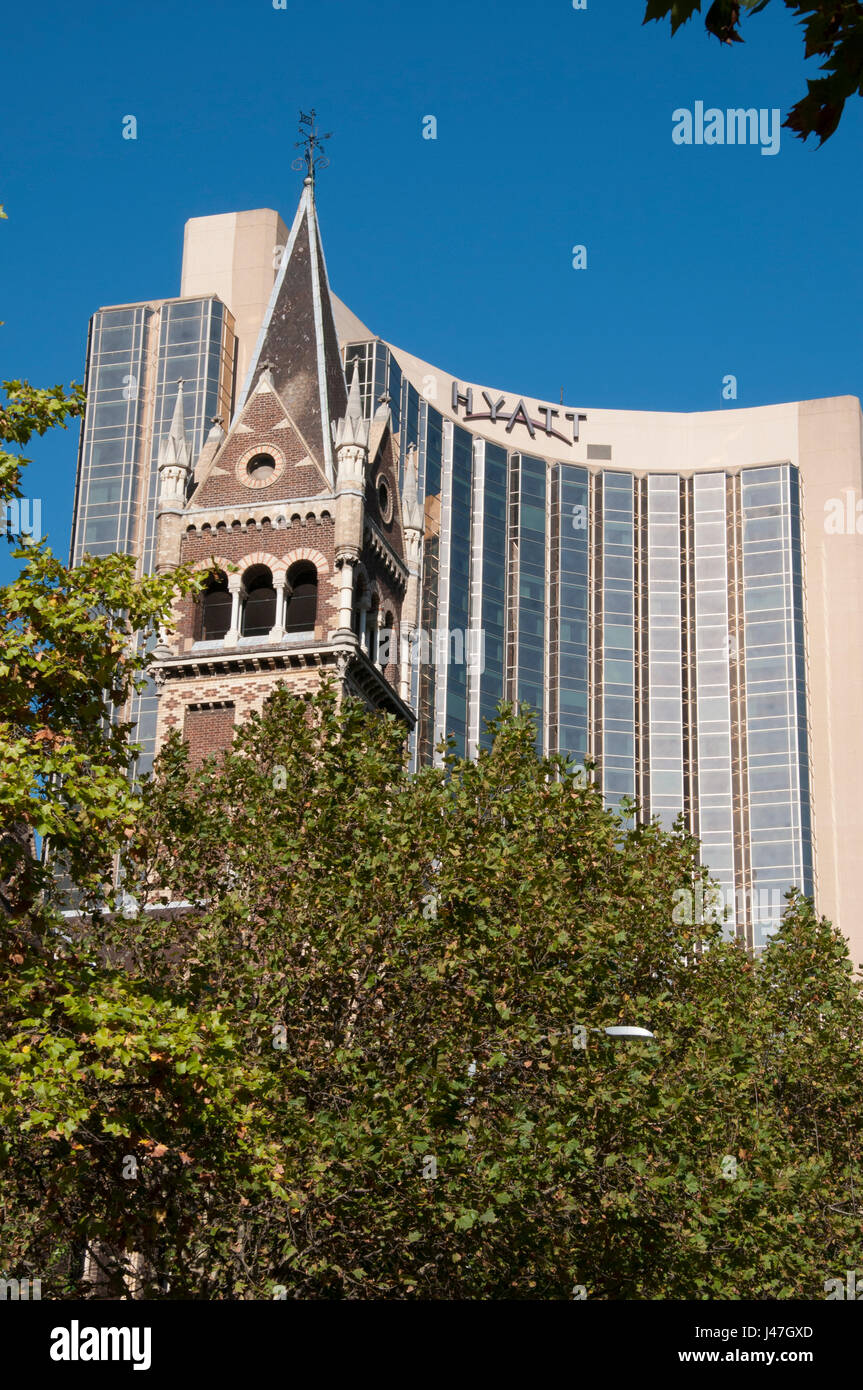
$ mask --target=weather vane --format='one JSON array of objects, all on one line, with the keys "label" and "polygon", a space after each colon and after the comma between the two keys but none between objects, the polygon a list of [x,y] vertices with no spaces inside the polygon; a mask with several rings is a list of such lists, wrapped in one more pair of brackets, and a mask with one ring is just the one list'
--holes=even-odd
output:
[{"label": "weather vane", "polygon": [[321,153],[323,142],[330,139],[332,133],[320,134],[315,124],[316,113],[313,108],[309,113],[299,112],[299,131],[301,138],[294,146],[303,150],[303,154],[292,162],[292,167],[296,172],[306,168],[306,176],[314,182],[316,169],[329,167],[329,159]]}]

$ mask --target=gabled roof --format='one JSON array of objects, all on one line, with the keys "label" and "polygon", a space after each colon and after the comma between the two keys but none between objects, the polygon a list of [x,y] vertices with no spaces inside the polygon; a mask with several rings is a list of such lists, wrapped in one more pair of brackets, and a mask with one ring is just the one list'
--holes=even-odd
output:
[{"label": "gabled roof", "polygon": [[313,182],[307,178],[237,409],[239,414],[268,363],[274,388],[309,446],[314,458],[330,483],[334,482],[333,450],[330,423],[345,416],[347,396],[324,257],[315,208]]}]

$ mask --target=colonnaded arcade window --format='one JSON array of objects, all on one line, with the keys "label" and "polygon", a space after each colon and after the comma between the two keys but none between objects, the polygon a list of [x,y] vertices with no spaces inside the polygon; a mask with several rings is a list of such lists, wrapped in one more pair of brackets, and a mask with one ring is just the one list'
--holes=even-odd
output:
[{"label": "colonnaded arcade window", "polygon": [[313,630],[316,622],[318,581],[317,571],[311,563],[301,562],[294,566],[288,574],[288,596],[285,625],[285,632],[290,633],[299,633]]},{"label": "colonnaded arcade window", "polygon": [[372,598],[370,611],[367,616],[366,637],[366,651],[371,661],[377,661],[378,628],[379,622],[379,597],[375,594]]},{"label": "colonnaded arcade window", "polygon": [[365,624],[363,616],[368,605],[368,589],[366,581],[363,575],[359,575],[356,582],[354,605],[352,617],[352,627],[355,634],[362,639],[364,635]]},{"label": "colonnaded arcade window", "polygon": [[398,656],[395,638],[395,628],[394,615],[391,610],[387,610],[384,616],[378,648],[378,658],[381,664],[385,666],[398,663]]},{"label": "colonnaded arcade window", "polygon": [[229,631],[232,608],[232,597],[229,591],[226,575],[220,573],[210,581],[197,606],[195,629],[195,640],[211,641],[222,640]]},{"label": "colonnaded arcade window", "polygon": [[267,636],[275,623],[277,598],[271,571],[265,565],[256,565],[249,569],[244,576],[244,585],[246,596],[242,611],[242,635],[246,637]]}]

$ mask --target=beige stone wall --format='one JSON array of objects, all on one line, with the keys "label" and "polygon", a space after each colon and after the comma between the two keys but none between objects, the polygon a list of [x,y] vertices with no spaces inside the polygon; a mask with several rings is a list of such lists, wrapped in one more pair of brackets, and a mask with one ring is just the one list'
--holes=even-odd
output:
[{"label": "beige stone wall", "polygon": [[278,265],[275,247],[284,247],[288,238],[288,230],[278,213],[271,209],[256,209],[188,219],[185,226],[181,286],[181,297],[216,293],[234,314],[238,346],[237,397],[242,386],[273,286]]},{"label": "beige stone wall", "polygon": [[863,544],[863,534],[829,534],[825,528],[825,503],[852,494],[855,501],[863,497],[860,404],[856,397],[840,397],[799,403],[800,460],[802,482],[808,631],[810,721],[818,907],[849,937],[855,965],[863,964],[863,896],[860,891],[863,868]]}]

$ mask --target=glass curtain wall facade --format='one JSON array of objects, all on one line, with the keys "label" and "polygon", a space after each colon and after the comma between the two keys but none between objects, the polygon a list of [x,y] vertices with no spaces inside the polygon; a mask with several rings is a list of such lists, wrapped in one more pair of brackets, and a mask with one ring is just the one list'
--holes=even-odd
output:
[{"label": "glass curtain wall facade", "polygon": [[149,333],[153,310],[141,305],[126,309],[100,311],[91,319],[86,372],[87,408],[80,437],[76,497],[71,548],[71,563],[78,563],[85,552],[100,556],[116,552],[135,553],[141,484],[141,456],[145,449],[146,425],[142,385],[149,353]]},{"label": "glass curtain wall facade", "polygon": [[471,561],[471,629],[483,635],[482,666],[469,671],[470,695],[470,734],[468,752],[473,757],[480,747],[490,747],[487,724],[495,718],[504,687],[506,634],[507,518],[508,454],[502,447],[485,441],[477,441],[475,455],[473,520],[474,534]]},{"label": "glass curtain wall facade", "polygon": [[[458,752],[472,756],[488,742],[485,724],[501,699],[527,701],[537,713],[540,751],[592,760],[607,805],[618,808],[623,797],[637,800],[639,820],[654,816],[669,827],[682,812],[686,826],[703,841],[703,858],[720,887],[727,927],[761,948],[781,921],[784,893],[794,883],[810,896],[814,890],[809,778],[802,552],[798,472],[792,464],[700,473],[634,473],[603,466],[579,466],[508,450],[443,417],[396,369],[389,350],[378,343],[348,347],[375,388],[366,392],[367,411],[373,414],[380,388],[399,392],[400,452],[415,444],[426,514],[420,612],[430,657],[411,673],[418,721],[412,744],[413,766],[430,763],[441,736],[453,734]],[[471,628],[484,633],[484,665],[470,666],[453,636]]]},{"label": "glass curtain wall facade", "polygon": [[702,842],[704,856],[723,891],[732,924],[736,919],[735,864],[739,865],[734,807],[741,794],[738,773],[739,765],[732,738],[732,698],[736,693],[733,676],[737,666],[737,644],[733,606],[735,592],[729,564],[729,534],[733,539],[733,518],[728,509],[729,481],[721,472],[693,477],[693,519],[695,614],[694,620],[696,717],[692,737],[697,756],[695,828]]},{"label": "glass curtain wall facade", "polygon": [[647,478],[647,668],[649,724],[649,754],[647,774],[650,810],[667,828],[684,809],[684,766],[683,651],[682,630],[680,482],[675,475],[652,475]]},{"label": "glass curtain wall facade", "polygon": [[510,472],[510,590],[508,647],[509,651],[509,686],[511,699],[529,704],[537,713],[537,748],[542,751],[546,724],[547,589],[546,585],[547,483],[547,468],[545,460],[515,453],[512,458]]},{"label": "glass curtain wall facade", "polygon": [[400,425],[402,386],[402,374],[397,362],[387,347],[379,339],[368,342],[348,345],[343,354],[343,358],[348,384],[351,380],[355,363],[358,369],[363,410],[366,418],[371,418],[383,400],[387,400],[391,408],[393,420],[393,431],[398,432]]},{"label": "glass curtain wall facade", "polygon": [[631,475],[606,471],[602,473],[601,559],[601,658],[598,683],[601,689],[601,774],[603,795],[607,805],[617,808],[623,798],[635,798],[635,544],[633,479]]},{"label": "glass curtain wall facade", "polygon": [[440,565],[437,615],[430,637],[431,657],[436,670],[435,747],[450,734],[454,739],[454,751],[463,757],[467,751],[467,639],[470,598],[472,487],[473,483],[473,437],[470,432],[447,421],[444,426],[444,464],[442,484]]},{"label": "glass curtain wall facade", "polygon": [[764,936],[777,912],[785,886],[791,881],[812,892],[812,848],[806,715],[799,487],[796,469],[786,466],[745,470],[741,475],[743,627],[744,637],[748,813],[747,840],[751,864],[751,911],[758,934]]},{"label": "glass curtain wall facade", "polygon": [[[159,446],[169,430],[180,378],[183,382],[186,433],[193,459],[200,452],[212,417],[222,416],[226,424],[231,410],[235,347],[233,318],[218,298],[165,301],[99,310],[91,319],[86,374],[87,406],[80,438],[75,511],[71,548],[71,564],[78,564],[85,553],[104,555],[115,552],[137,555],[141,574],[153,571]],[[136,723],[136,739],[142,746],[137,772],[150,771],[154,749],[157,705],[155,688],[150,681],[145,690],[134,696],[125,717]]]},{"label": "glass curtain wall facade", "polygon": [[591,614],[590,561],[591,557],[590,512],[590,476],[587,469],[556,464],[551,470],[550,613],[549,751],[567,755],[582,765],[590,752],[589,669]]}]

